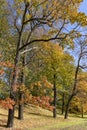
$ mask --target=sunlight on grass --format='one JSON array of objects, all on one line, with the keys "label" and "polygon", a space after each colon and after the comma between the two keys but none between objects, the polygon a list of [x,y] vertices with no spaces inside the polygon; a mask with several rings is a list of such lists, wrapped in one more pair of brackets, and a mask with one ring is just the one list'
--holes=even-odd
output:
[{"label": "sunlight on grass", "polygon": [[[74,115],[72,118],[70,114],[69,120],[68,118],[66,121],[62,115],[57,115],[57,117],[55,120],[52,116],[52,112],[41,108],[39,107],[29,105],[25,107],[24,112],[24,120],[21,121],[17,119],[17,116],[18,114],[16,109],[15,113],[14,128],[14,130],[60,130],[60,128],[66,128],[68,127],[77,125],[87,123],[87,119],[85,118],[81,119],[83,118],[74,117]],[[4,109],[0,108],[0,128],[2,128],[2,130],[5,130],[6,123],[7,121],[7,117],[8,111]]]},{"label": "sunlight on grass", "polygon": [[67,122],[57,122],[54,124],[50,124],[46,126],[43,126],[31,129],[29,130],[45,130],[43,129],[48,130],[57,130],[55,129],[59,130],[60,128],[64,128],[76,125],[83,124],[85,122],[81,120],[76,122],[75,121],[71,122],[65,121]]}]

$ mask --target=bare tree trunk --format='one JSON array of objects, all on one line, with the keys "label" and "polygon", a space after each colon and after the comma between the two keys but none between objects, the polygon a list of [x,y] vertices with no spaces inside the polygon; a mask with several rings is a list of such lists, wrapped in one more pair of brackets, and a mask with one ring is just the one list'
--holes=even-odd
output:
[{"label": "bare tree trunk", "polygon": [[[10,98],[15,101],[16,101],[16,89],[15,91],[17,83],[18,72],[17,68],[17,64],[19,60],[19,56],[18,47],[17,45],[17,51],[15,61],[15,66],[13,72],[14,73],[13,76],[13,80],[11,85]],[[8,127],[13,127],[14,117],[14,112],[15,106],[13,106],[13,109],[9,109],[8,114],[7,128]],[[18,43],[18,45],[19,45],[19,44]]]},{"label": "bare tree trunk", "polygon": [[[24,104],[23,100],[24,102],[24,92],[19,90],[19,102],[18,115],[18,119],[23,120],[24,117],[23,116]],[[25,76],[23,70],[21,73],[21,84],[24,84],[25,82]],[[24,55],[22,59],[22,65],[24,68],[26,60],[25,58],[27,57]]]},{"label": "bare tree trunk", "polygon": [[[68,118],[68,114],[70,103],[73,98],[77,93],[77,89],[76,91],[77,87],[77,78],[79,70],[81,57],[83,55],[80,54],[78,59],[78,63],[75,71],[74,83],[73,88],[71,95],[70,95],[66,105],[65,114],[64,118],[67,119]],[[82,53],[82,52],[81,51],[81,53]]]},{"label": "bare tree trunk", "polygon": [[65,94],[63,92],[62,99],[62,114],[64,114],[65,103],[65,99],[63,98],[65,98]]},{"label": "bare tree trunk", "polygon": [[65,114],[64,118],[67,119],[68,117],[68,115],[70,103],[74,95],[72,94],[69,98],[67,103],[66,106],[65,110]]},{"label": "bare tree trunk", "polygon": [[[23,113],[24,107],[24,103],[22,102],[20,103],[19,103],[18,114],[18,119],[23,120],[24,118]],[[19,102],[21,101],[23,101],[24,97],[24,93],[22,92],[20,92],[19,95]]]},{"label": "bare tree trunk", "polygon": [[53,112],[53,117],[56,118],[56,80],[55,82],[56,78],[55,73],[54,75],[54,89],[53,87],[54,95],[54,99],[53,103],[54,107]]},{"label": "bare tree trunk", "polygon": [[83,105],[82,107],[81,105],[81,109],[82,119],[84,116]]},{"label": "bare tree trunk", "polygon": [[[15,106],[13,106],[13,109],[9,109],[8,114],[8,116],[7,127],[11,128],[9,127],[13,127],[14,117],[14,112]],[[14,98],[12,93],[10,91],[10,97],[13,101],[14,100],[16,99]]]},{"label": "bare tree trunk", "polygon": [[9,109],[8,116],[8,118],[7,127],[11,128],[9,127],[13,127],[14,117],[14,106],[13,109]]}]

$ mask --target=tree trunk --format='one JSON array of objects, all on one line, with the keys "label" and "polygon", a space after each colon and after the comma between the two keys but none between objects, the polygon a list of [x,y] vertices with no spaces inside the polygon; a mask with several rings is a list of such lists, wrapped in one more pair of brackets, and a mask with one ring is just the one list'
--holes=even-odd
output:
[{"label": "tree trunk", "polygon": [[53,87],[54,95],[54,99],[53,103],[54,107],[53,112],[53,117],[56,118],[56,80],[55,82],[56,78],[55,73],[54,75],[54,89]]},{"label": "tree trunk", "polygon": [[75,72],[74,83],[72,92],[70,96],[66,105],[65,115],[64,118],[67,119],[68,117],[69,106],[72,99],[77,93],[76,88],[77,90],[77,78],[79,70],[80,63],[81,57],[81,56],[80,54],[77,65]]},{"label": "tree trunk", "polygon": [[84,115],[83,107],[82,105],[81,107],[82,119]]},{"label": "tree trunk", "polygon": [[62,99],[62,114],[64,114],[64,110],[65,104],[64,97],[65,99],[65,94],[63,92]]},{"label": "tree trunk", "polygon": [[[16,50],[16,54],[14,62],[13,76],[12,80],[11,89],[10,98],[15,101],[17,100],[15,100],[16,96],[16,91],[18,90],[15,90],[16,84],[17,86],[18,75],[19,71],[18,73],[18,65],[20,56],[19,53],[20,50],[19,49],[22,42],[22,34],[24,27],[24,23],[27,10],[27,9],[29,5],[30,4],[26,3],[25,6],[24,12],[22,17],[21,24],[21,29],[20,30],[16,27],[18,26],[15,26],[18,32],[19,36]],[[14,107],[13,105],[13,110],[9,109],[8,116],[7,128],[8,127],[13,127],[14,115]]]},{"label": "tree trunk", "polygon": [[69,98],[67,104],[66,105],[65,114],[64,118],[67,119],[68,117],[68,115],[70,103],[74,95],[73,93]]},{"label": "tree trunk", "polygon": [[[24,92],[19,90],[19,102],[18,115],[18,119],[23,120],[24,117],[23,116],[24,104],[23,100],[24,102]],[[25,76],[23,71],[22,70],[20,80],[21,84],[24,84],[25,82]],[[26,62],[26,55],[24,54],[22,58],[22,67],[24,67]],[[21,103],[20,104],[20,102],[21,102]]]},{"label": "tree trunk", "polygon": [[[16,103],[16,88],[17,90],[16,85],[17,81],[17,77],[18,71],[17,73],[16,67],[14,67],[14,71],[12,72],[14,72],[13,79],[10,92],[10,96],[11,100],[15,101]],[[11,128],[9,127],[13,127],[14,117],[14,112],[15,106],[14,104],[13,109],[9,109],[8,114],[8,116],[7,127]],[[16,60],[17,62],[18,57],[18,55]]]},{"label": "tree trunk", "polygon": [[[24,92],[20,90],[19,89],[18,95],[19,93],[19,100],[18,98],[19,102],[18,113],[18,119],[23,120],[24,117],[23,116],[24,104]],[[22,74],[22,78],[21,76],[22,80],[21,78],[21,85],[23,83],[24,85],[25,77],[23,72]]]},{"label": "tree trunk", "polygon": [[9,109],[8,114],[8,118],[7,127],[10,127],[8,128],[13,127],[14,117],[14,107],[13,105],[13,109]]},{"label": "tree trunk", "polygon": [[68,117],[69,105],[69,101],[66,106],[65,113],[65,117],[63,118],[67,119]]},{"label": "tree trunk", "polygon": [[23,120],[24,116],[23,118],[23,114],[24,102],[23,104],[24,95],[21,91],[19,94],[19,101],[21,101],[21,103],[19,103],[18,114],[18,119]]},{"label": "tree trunk", "polygon": [[[19,50],[18,52],[19,44],[21,42],[18,42],[17,46],[16,55],[15,59],[14,64],[13,77],[11,86],[10,95],[11,100],[17,101],[16,100],[16,94],[17,86],[18,72],[18,68],[17,70],[18,65],[17,67],[19,60]],[[14,107],[13,105],[13,110],[9,109],[8,116],[7,128],[8,127],[13,127],[14,115]]]}]

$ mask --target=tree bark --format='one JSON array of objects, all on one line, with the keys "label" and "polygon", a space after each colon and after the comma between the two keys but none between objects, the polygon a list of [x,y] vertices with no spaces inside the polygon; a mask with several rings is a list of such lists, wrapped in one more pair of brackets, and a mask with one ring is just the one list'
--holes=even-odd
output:
[{"label": "tree bark", "polygon": [[[23,100],[24,102],[24,92],[19,90],[19,102],[18,115],[18,119],[23,120],[24,117],[23,116],[24,104]],[[20,81],[22,85],[23,84],[25,83],[25,75],[22,69]],[[22,58],[22,66],[24,69],[24,67],[26,63],[26,54],[24,54]],[[21,103],[20,104],[20,102],[21,102]]]},{"label": "tree bark", "polygon": [[[13,127],[14,121],[14,115],[15,105],[13,105],[13,109],[9,109],[8,111],[8,115],[7,128]],[[16,94],[15,91],[14,93],[12,89],[10,92],[10,98],[15,101],[16,99]]]},{"label": "tree bark", "polygon": [[63,118],[67,119],[68,117],[69,106],[71,101],[73,97],[72,95],[71,95],[67,103],[65,111],[65,117]]},{"label": "tree bark", "polygon": [[65,114],[64,118],[67,119],[68,117],[68,115],[70,103],[73,98],[76,94],[74,93],[72,93],[72,96],[71,94],[66,105]]},{"label": "tree bark", "polygon": [[62,114],[64,114],[65,103],[65,99],[63,98],[65,98],[65,94],[63,92],[62,99]]},{"label": "tree bark", "polygon": [[83,105],[82,107],[81,105],[81,107],[82,119],[84,116]]},{"label": "tree bark", "polygon": [[[14,90],[18,88],[16,88],[17,86],[16,87],[17,84],[17,80],[18,74],[17,69],[17,65],[19,58],[19,54],[17,50],[15,61],[15,66],[13,72],[14,73],[13,76],[13,80],[11,85],[10,96],[11,100],[14,100],[16,103],[16,90]],[[11,128],[9,127],[13,127],[14,117],[14,112],[15,106],[13,106],[13,109],[9,109],[8,114],[8,116],[7,127]]]},{"label": "tree bark", "polygon": [[[22,102],[20,104],[19,102],[18,115],[18,119],[23,120],[24,119],[23,115],[24,105],[24,103]],[[23,101],[24,97],[24,96],[23,92],[20,92],[19,95],[19,101],[22,101]]]},{"label": "tree bark", "polygon": [[55,82],[56,78],[55,73],[54,75],[54,89],[53,87],[54,95],[54,99],[53,103],[54,107],[53,112],[53,117],[56,118],[56,80]]},{"label": "tree bark", "polygon": [[[18,100],[19,100],[19,107],[18,107],[18,119],[23,120],[24,117],[23,118],[24,102],[23,101],[24,101],[24,92],[20,90],[19,91],[18,94],[19,94],[19,99]],[[25,81],[25,77],[23,71],[21,72],[21,84],[24,84]],[[23,59],[24,60],[24,59]],[[23,62],[24,62],[24,61]],[[24,65],[24,64],[23,64]]]},{"label": "tree bark", "polygon": [[8,114],[8,118],[7,127],[10,127],[8,128],[13,127],[14,117],[14,106],[13,109],[9,109]]}]

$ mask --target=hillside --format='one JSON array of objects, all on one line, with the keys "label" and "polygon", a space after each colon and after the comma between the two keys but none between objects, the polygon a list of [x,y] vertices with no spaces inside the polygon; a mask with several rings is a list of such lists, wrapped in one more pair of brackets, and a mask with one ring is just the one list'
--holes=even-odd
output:
[{"label": "hillside", "polygon": [[[29,105],[31,106],[26,106],[24,110],[24,120],[20,121],[17,118],[17,110],[15,111],[15,115],[14,128],[11,130],[87,130],[87,119],[85,118],[73,117],[70,116],[68,120],[63,119],[63,116],[59,115],[58,114],[56,119],[53,119],[52,116],[52,112],[49,111],[41,108],[39,107],[33,106]],[[0,108],[0,130],[8,130],[10,129],[6,128],[7,115],[8,111],[4,109]]]}]

